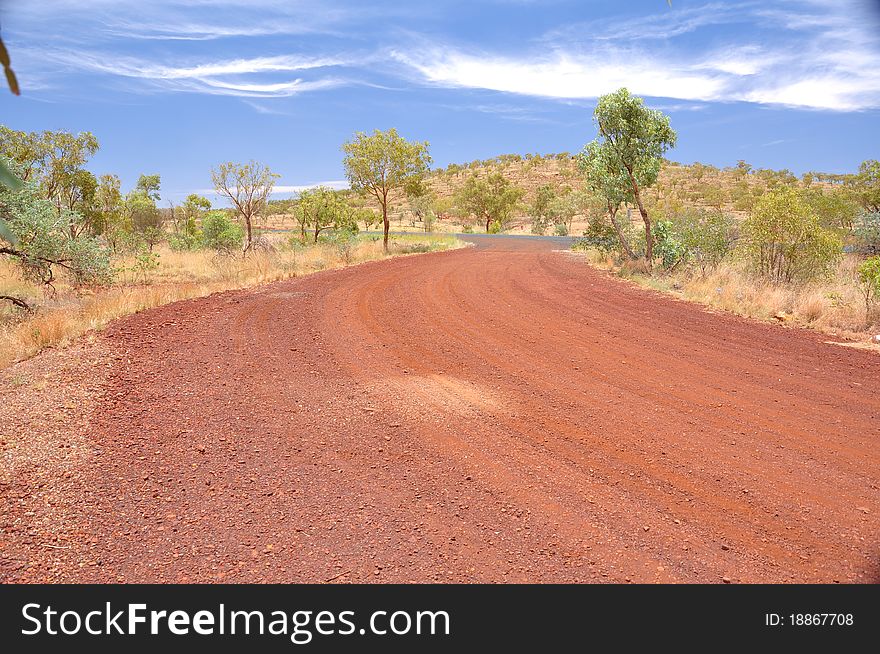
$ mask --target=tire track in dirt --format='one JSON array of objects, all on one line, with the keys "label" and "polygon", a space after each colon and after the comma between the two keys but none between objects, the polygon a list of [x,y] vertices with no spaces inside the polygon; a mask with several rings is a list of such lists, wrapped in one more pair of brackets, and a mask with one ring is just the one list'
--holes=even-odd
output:
[{"label": "tire track in dirt", "polygon": [[477,239],[477,248],[389,260],[163,307],[118,321],[102,337],[115,359],[88,435],[99,455],[81,465],[71,482],[72,532],[84,535],[25,580],[122,581],[426,581],[879,581],[880,356],[824,343],[822,336],[709,311],[614,279],[537,239]]}]

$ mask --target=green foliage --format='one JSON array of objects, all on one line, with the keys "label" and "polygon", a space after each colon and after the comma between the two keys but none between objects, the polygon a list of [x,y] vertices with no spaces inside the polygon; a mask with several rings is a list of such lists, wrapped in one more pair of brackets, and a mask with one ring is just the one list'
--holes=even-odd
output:
[{"label": "green foliage", "polygon": [[880,161],[874,160],[868,160],[861,163],[856,178],[856,185],[858,198],[866,210],[872,212],[880,212]]},{"label": "green foliage", "polygon": [[159,194],[161,183],[160,175],[156,174],[152,175],[141,174],[136,185],[136,190],[142,193],[153,200],[154,202],[158,202],[160,198],[160,194]]},{"label": "green foliage", "polygon": [[247,239],[245,251],[251,250],[254,246],[254,235],[253,224],[254,218],[266,210],[269,196],[279,175],[271,171],[269,167],[254,161],[243,164],[231,162],[222,163],[210,172],[216,192],[228,198],[245,225]]},{"label": "green foliage", "polygon": [[872,255],[880,254],[880,211],[876,211],[870,212],[866,211],[859,214],[856,218],[854,222],[853,234],[855,242],[855,249],[862,253]]},{"label": "green foliage", "polygon": [[353,232],[349,229],[339,229],[324,237],[325,241],[334,246],[346,265],[351,265],[353,253],[359,239],[356,228]]},{"label": "green foliage", "polygon": [[206,247],[221,253],[229,254],[241,248],[245,237],[244,230],[240,224],[231,218],[226,211],[219,210],[206,213],[202,221],[202,241]]},{"label": "green foliage", "polygon": [[367,215],[365,211],[352,207],[338,192],[322,186],[306,190],[300,193],[298,206],[301,230],[303,237],[308,230],[313,236],[313,242],[317,243],[320,235],[324,231],[330,229],[340,232],[357,233],[359,229],[358,222],[362,220],[372,218],[372,212]]},{"label": "green foliage", "polygon": [[76,234],[72,228],[81,218],[65,209],[58,213],[52,203],[44,198],[38,186],[33,181],[20,190],[14,192],[5,187],[0,187],[0,213],[14,236],[14,247],[3,246],[2,254],[13,257],[19,267],[24,278],[35,283],[52,286],[59,268],[64,271],[72,284],[77,286],[110,283],[114,274],[109,262],[109,252],[95,238]]},{"label": "green foliage", "polygon": [[189,251],[198,249],[202,246],[201,231],[199,227],[199,222],[202,214],[211,209],[211,204],[208,199],[196,194],[190,194],[180,206],[173,212],[174,220],[174,233],[169,239],[169,246],[176,251]]},{"label": "green foliage", "polygon": [[529,208],[529,214],[532,218],[531,233],[541,235],[545,234],[551,222],[551,206],[557,198],[555,189],[549,184],[545,184],[537,188],[535,199]]},{"label": "green foliage", "polygon": [[141,234],[146,234],[152,229],[160,229],[163,223],[163,218],[156,205],[155,200],[142,190],[134,190],[126,196],[124,208],[126,215],[126,226],[132,231]]},{"label": "green foliage", "polygon": [[457,204],[465,214],[484,222],[487,233],[496,233],[504,230],[511,219],[519,201],[525,192],[500,173],[494,172],[483,178],[473,174],[469,177],[457,194]]},{"label": "green foliage", "polygon": [[124,205],[121,193],[121,181],[117,175],[106,174],[98,178],[94,199],[100,217],[95,223],[95,232],[99,234],[111,234],[125,229],[124,220]]},{"label": "green foliage", "polygon": [[143,246],[135,255],[135,261],[132,269],[135,275],[136,280],[139,276],[144,284],[148,283],[150,273],[158,269],[160,265],[160,257],[158,253],[155,253]]},{"label": "green foliage", "polygon": [[616,232],[605,215],[598,213],[593,213],[588,216],[587,227],[583,234],[583,238],[579,239],[572,247],[580,250],[595,249],[606,254],[623,251],[619,238]]},{"label": "green foliage", "polygon": [[382,210],[384,233],[384,246],[387,251],[389,224],[388,216],[389,204],[389,194],[396,189],[414,188],[428,172],[432,161],[428,152],[429,142],[411,142],[400,136],[394,128],[384,131],[376,130],[371,134],[358,132],[353,139],[342,146],[344,154],[343,165],[351,187],[357,193],[371,195],[377,202]]},{"label": "green foliage", "polygon": [[859,205],[855,196],[846,189],[837,189],[830,191],[825,191],[818,189],[809,189],[803,192],[805,198],[817,214],[823,226],[848,232],[852,230],[854,221],[859,212]]},{"label": "green foliage", "polygon": [[569,232],[568,227],[566,223],[557,223],[554,227],[554,236],[568,236]]},{"label": "green foliage", "polygon": [[801,193],[789,186],[782,186],[765,194],[757,203],[754,211],[742,225],[744,254],[759,274],[774,282],[789,282],[797,280],[806,280],[826,275],[839,260],[842,254],[842,241],[835,232],[824,227],[814,209]]},{"label": "green foliage", "polygon": [[732,217],[718,210],[688,209],[657,221],[655,232],[655,254],[660,257],[662,266],[667,270],[682,264],[698,266],[703,274],[718,266],[732,248],[735,239],[736,223]]},{"label": "green foliage", "polygon": [[865,301],[866,312],[869,313],[874,305],[880,298],[880,256],[874,256],[863,261],[858,267],[856,280],[857,285],[863,296]]},{"label": "green foliage", "polygon": [[594,114],[594,119],[599,131],[599,138],[586,146],[580,158],[581,168],[596,176],[595,187],[598,195],[615,208],[631,193],[638,207],[646,227],[646,260],[650,266],[652,258],[653,240],[650,217],[641,200],[641,190],[654,184],[658,176],[664,153],[676,143],[676,134],[670,125],[670,118],[659,111],[647,108],[641,98],[631,95],[625,87],[599,98]]}]

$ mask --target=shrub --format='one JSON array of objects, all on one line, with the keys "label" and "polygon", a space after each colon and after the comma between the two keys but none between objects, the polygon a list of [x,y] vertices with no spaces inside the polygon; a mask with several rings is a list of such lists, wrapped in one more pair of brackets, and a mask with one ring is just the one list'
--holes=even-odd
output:
[{"label": "shrub", "polygon": [[697,209],[690,209],[674,215],[671,219],[659,220],[656,227],[655,253],[661,258],[663,267],[669,269],[681,264],[696,264],[704,275],[710,270],[718,266],[731,249],[734,240],[735,223],[732,217],[720,211],[709,211]]},{"label": "shrub", "polygon": [[339,255],[343,260],[346,265],[350,265],[352,260],[354,249],[358,241],[357,234],[350,230],[337,230],[326,236],[326,242],[333,245]]},{"label": "shrub", "polygon": [[592,214],[588,217],[587,228],[583,234],[583,238],[579,239],[572,247],[579,250],[595,249],[606,254],[620,250],[620,244],[616,233],[605,216],[596,214]]},{"label": "shrub", "polygon": [[563,223],[555,224],[554,231],[554,236],[568,236],[569,234],[567,225]]},{"label": "shrub", "polygon": [[872,307],[880,298],[880,256],[874,256],[861,263],[857,270],[857,285],[865,300],[866,313],[870,314]]},{"label": "shrub", "polygon": [[202,238],[205,246],[216,251],[228,253],[240,248],[244,242],[244,231],[241,225],[231,218],[223,211],[210,211],[204,217],[202,223]]},{"label": "shrub", "polygon": [[25,280],[52,287],[59,269],[64,271],[73,285],[78,286],[103,284],[112,281],[114,270],[110,267],[109,252],[96,238],[81,235],[71,236],[73,226],[83,220],[75,213],[64,209],[59,214],[51,202],[42,198],[33,183],[16,192],[12,192],[3,187],[0,191],[0,213],[6,220],[9,228],[17,244],[3,253],[14,258]]},{"label": "shrub", "polygon": [[774,282],[802,281],[827,275],[837,263],[842,255],[842,241],[834,231],[824,228],[813,207],[793,187],[781,186],[767,193],[758,200],[755,209],[743,225],[743,252],[754,268],[760,275]]},{"label": "shrub", "polygon": [[169,246],[172,251],[192,251],[200,249],[203,245],[200,233],[182,233],[173,235],[169,239]]},{"label": "shrub", "polygon": [[858,252],[870,255],[876,255],[880,254],[880,212],[862,212],[855,218],[853,233],[855,244],[855,248]]}]

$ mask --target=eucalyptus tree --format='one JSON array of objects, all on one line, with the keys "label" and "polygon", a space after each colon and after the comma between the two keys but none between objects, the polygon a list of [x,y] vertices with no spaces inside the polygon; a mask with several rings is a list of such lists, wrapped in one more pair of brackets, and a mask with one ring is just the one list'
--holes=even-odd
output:
[{"label": "eucalyptus tree", "polygon": [[266,209],[269,196],[279,175],[273,172],[266,165],[253,161],[243,164],[229,162],[221,164],[211,171],[212,181],[217,192],[229,199],[235,210],[245,224],[246,234],[245,253],[254,247],[253,228],[253,219]]},{"label": "eucalyptus tree", "polygon": [[523,189],[515,185],[501,173],[496,172],[484,177],[480,177],[475,173],[470,176],[457,194],[457,204],[466,213],[485,223],[486,232],[497,231],[502,231],[513,217],[513,213],[524,193]]},{"label": "eucalyptus tree", "polygon": [[346,174],[352,189],[359,193],[373,196],[381,208],[384,234],[383,247],[388,251],[388,237],[390,222],[388,217],[389,207],[392,192],[404,190],[422,178],[428,173],[432,160],[429,154],[429,142],[408,141],[392,128],[386,131],[374,130],[372,134],[358,132],[353,139],[342,146],[345,155],[343,161]]},{"label": "eucalyptus tree", "polygon": [[617,91],[600,97],[594,112],[594,120],[598,129],[598,138],[588,146],[588,156],[601,157],[611,176],[609,180],[616,180],[621,186],[621,193],[630,193],[645,225],[645,258],[649,269],[653,259],[653,245],[652,222],[642,197],[642,191],[656,182],[664,154],[676,143],[676,132],[670,127],[670,118],[660,111],[647,108],[641,98],[631,95],[625,87]]}]

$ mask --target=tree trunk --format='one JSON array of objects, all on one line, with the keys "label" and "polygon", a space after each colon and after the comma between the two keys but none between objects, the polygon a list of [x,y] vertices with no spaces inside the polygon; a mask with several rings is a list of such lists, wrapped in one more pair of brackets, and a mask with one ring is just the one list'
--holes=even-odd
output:
[{"label": "tree trunk", "polygon": [[611,224],[626,254],[631,260],[636,258],[625,237],[622,230],[616,220],[617,208],[612,208],[609,204],[609,216]]},{"label": "tree trunk", "polygon": [[387,199],[386,197],[382,203],[383,222],[384,230],[383,249],[386,254],[388,251],[388,247],[389,229],[390,225],[389,220],[387,213]]},{"label": "tree trunk", "polygon": [[634,194],[639,212],[645,225],[645,237],[646,243],[645,258],[648,271],[651,272],[653,261],[653,238],[651,221],[647,211],[644,207],[640,197],[638,187],[633,181]]},{"label": "tree trunk", "polygon": [[491,222],[491,217],[486,216],[486,232],[488,235],[489,231]]},{"label": "tree trunk", "polygon": [[251,250],[253,246],[252,231],[252,223],[250,215],[245,215],[246,229],[247,237],[245,249],[245,253]]}]

